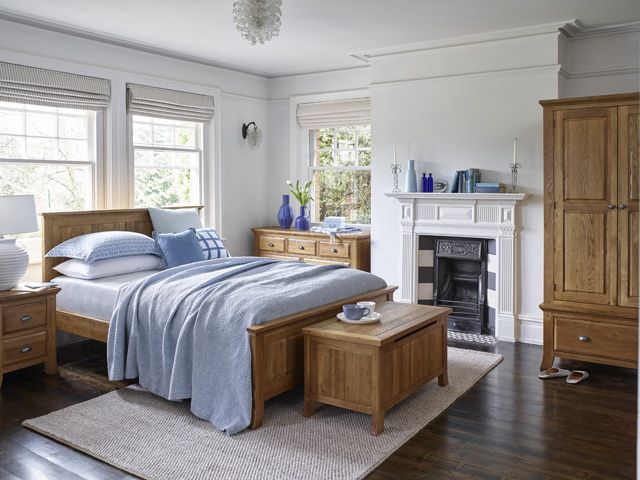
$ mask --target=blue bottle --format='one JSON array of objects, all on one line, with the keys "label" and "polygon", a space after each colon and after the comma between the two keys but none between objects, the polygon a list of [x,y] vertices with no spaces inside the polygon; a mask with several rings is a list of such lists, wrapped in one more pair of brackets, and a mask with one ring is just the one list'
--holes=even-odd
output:
[{"label": "blue bottle", "polygon": [[429,175],[427,179],[426,180],[427,188],[426,186],[426,191],[432,193],[433,191],[433,178],[431,173],[429,173]]},{"label": "blue bottle", "polygon": [[417,180],[415,168],[415,160],[408,160],[408,164],[406,176],[405,191],[408,193],[417,192]]},{"label": "blue bottle", "polygon": [[289,195],[282,195],[282,204],[279,209],[277,217],[279,225],[282,229],[286,229],[290,228],[294,218],[292,208],[289,202]]},{"label": "blue bottle", "polygon": [[428,189],[426,173],[423,173],[421,180],[421,192],[428,192]]}]

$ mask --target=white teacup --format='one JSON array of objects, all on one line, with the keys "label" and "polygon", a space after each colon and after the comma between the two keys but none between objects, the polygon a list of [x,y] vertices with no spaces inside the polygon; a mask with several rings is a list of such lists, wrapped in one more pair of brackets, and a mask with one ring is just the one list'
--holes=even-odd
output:
[{"label": "white teacup", "polygon": [[375,302],[367,301],[360,301],[362,302],[358,302],[357,305],[362,306],[366,308],[371,312],[369,315],[370,316],[374,315],[376,304]]}]

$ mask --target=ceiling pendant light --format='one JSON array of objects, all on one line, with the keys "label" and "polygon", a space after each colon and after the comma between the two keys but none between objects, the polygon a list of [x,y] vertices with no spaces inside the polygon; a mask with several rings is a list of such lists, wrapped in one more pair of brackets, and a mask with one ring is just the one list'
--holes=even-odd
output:
[{"label": "ceiling pendant light", "polygon": [[282,0],[236,0],[233,5],[234,21],[241,36],[254,46],[257,43],[262,44],[279,34],[281,22],[281,8]]}]

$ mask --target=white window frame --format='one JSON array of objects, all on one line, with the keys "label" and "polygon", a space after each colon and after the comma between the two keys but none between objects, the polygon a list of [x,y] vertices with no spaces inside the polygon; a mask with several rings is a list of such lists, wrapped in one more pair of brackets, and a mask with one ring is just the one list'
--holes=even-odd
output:
[{"label": "white window frame", "polygon": [[[311,179],[309,165],[309,155],[310,129],[299,127],[297,119],[297,108],[298,104],[342,100],[347,100],[358,98],[371,97],[371,89],[355,89],[353,90],[318,94],[294,96],[290,97],[289,102],[289,115],[290,141],[289,179],[294,181],[298,179],[302,182]],[[360,224],[347,224],[350,226],[358,227],[365,231],[369,231],[371,226]],[[311,224],[318,225],[318,221]]]},{"label": "white window frame", "polygon": [[[88,152],[90,160],[56,160],[21,158],[0,158],[0,164],[43,165],[79,165],[89,167],[91,193],[89,198],[90,204],[86,206],[86,210],[92,210],[104,208],[104,130],[104,113],[99,111],[88,118],[87,132]],[[19,243],[25,247],[29,254],[29,265],[42,263],[42,236],[19,238]],[[26,138],[54,138],[58,140],[67,138],[59,136],[59,122],[57,122],[56,129],[58,135],[54,137],[43,137],[36,135],[28,135],[26,129],[26,114],[24,120],[24,135],[14,135]],[[0,109],[25,112],[29,111],[30,104],[15,103],[21,107],[3,107]],[[88,110],[77,109],[84,112]],[[63,112],[62,115],[70,115]]]},{"label": "white window frame", "polygon": [[[129,195],[131,207],[135,207],[135,153],[136,149],[142,150],[155,151],[185,152],[198,154],[198,161],[197,166],[199,197],[194,203],[201,206],[205,197],[206,199],[205,164],[204,159],[207,155],[205,150],[207,143],[209,124],[199,123],[200,127],[196,129],[195,148],[166,147],[158,146],[135,146],[133,143],[133,115],[127,113],[127,135],[129,174]],[[187,168],[174,166],[167,167],[188,170],[192,170]],[[155,168],[153,167],[141,167],[144,168]]]},{"label": "white window frame", "polygon": [[[308,157],[307,170],[308,168],[307,178],[313,180],[317,171],[339,172],[360,171],[367,171],[371,173],[371,164],[367,166],[358,165],[341,167],[332,166],[326,167],[315,166],[315,132],[321,129],[303,129],[307,132],[308,144],[307,153]],[[358,133],[356,130],[356,144],[355,148],[341,149],[337,147],[337,132],[341,127],[326,127],[334,130],[332,149],[332,154],[340,150],[355,151],[357,156],[362,149],[358,148]],[[366,227],[370,227],[370,223],[366,224],[350,223],[351,226]],[[316,201],[315,197],[310,206],[311,211],[315,212],[316,206]],[[322,223],[322,219],[315,219],[314,224],[318,224]],[[368,150],[371,154],[371,147],[368,147]]]}]

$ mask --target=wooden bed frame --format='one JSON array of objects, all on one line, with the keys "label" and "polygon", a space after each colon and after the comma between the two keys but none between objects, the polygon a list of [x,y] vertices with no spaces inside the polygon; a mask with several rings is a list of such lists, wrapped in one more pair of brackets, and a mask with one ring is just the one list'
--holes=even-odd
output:
[{"label": "wooden bed frame", "polygon": [[[386,288],[347,298],[309,310],[290,315],[248,328],[252,355],[252,381],[253,401],[251,429],[259,427],[263,421],[265,401],[303,383],[304,364],[302,328],[332,318],[340,311],[343,304],[368,300],[378,302],[393,300],[393,294],[397,287],[390,286]],[[118,209],[93,211],[50,213],[43,213],[43,258],[42,271],[43,281],[48,281],[60,274],[52,268],[66,259],[48,258],[44,256],[50,249],[66,240],[84,234],[102,231],[131,231],[151,236],[153,229],[148,209]],[[108,335],[109,322],[68,312],[57,309],[57,329],[106,343]],[[202,210],[202,206],[190,207]]]}]

